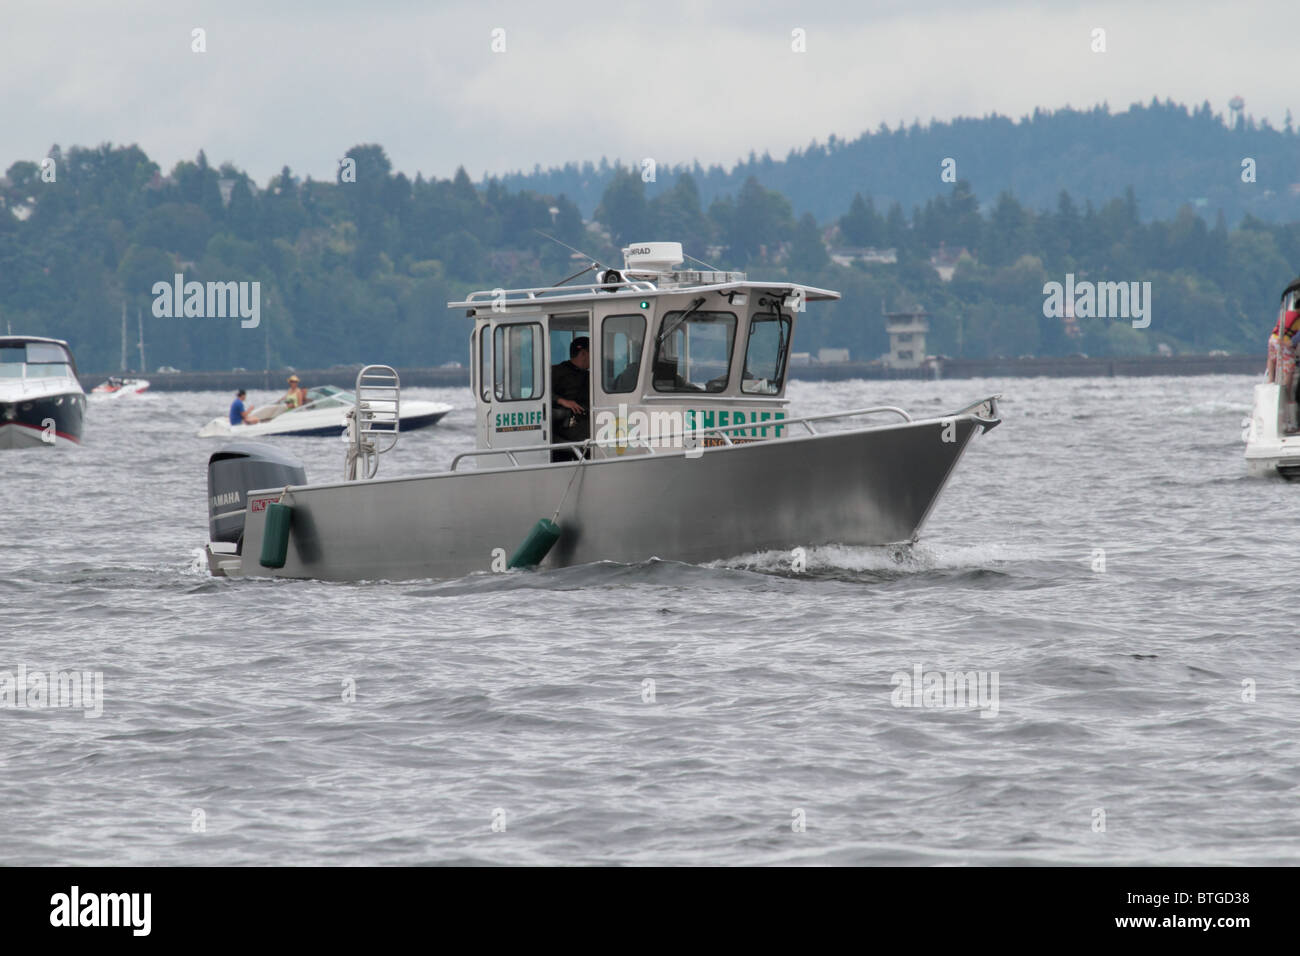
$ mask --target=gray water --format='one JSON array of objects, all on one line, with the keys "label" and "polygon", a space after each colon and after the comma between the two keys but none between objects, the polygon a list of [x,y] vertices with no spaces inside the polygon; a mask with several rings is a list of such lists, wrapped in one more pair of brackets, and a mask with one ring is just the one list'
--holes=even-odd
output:
[{"label": "gray water", "polygon": [[[7,864],[826,863],[907,864],[1300,863],[1298,661],[1293,613],[1300,486],[1245,478],[1240,433],[1253,382],[1249,377],[793,384],[794,411],[813,413],[885,401],[934,414],[1001,391],[1005,424],[974,444],[913,548],[811,548],[801,574],[788,553],[744,555],[706,567],[654,561],[395,584],[220,580],[205,573],[205,442],[193,433],[230,402],[220,393],[156,394],[91,406],[81,449],[0,452],[0,670],[103,672],[102,716],[70,708],[0,708],[0,822]],[[461,390],[410,390],[458,406],[438,428],[406,435],[381,468],[388,475],[431,470],[473,444],[468,398]],[[897,707],[895,675],[916,669],[997,675],[997,706]],[[302,456],[317,481],[342,477],[343,444],[334,439],[277,439]],[[761,485],[744,497],[761,518]]]}]

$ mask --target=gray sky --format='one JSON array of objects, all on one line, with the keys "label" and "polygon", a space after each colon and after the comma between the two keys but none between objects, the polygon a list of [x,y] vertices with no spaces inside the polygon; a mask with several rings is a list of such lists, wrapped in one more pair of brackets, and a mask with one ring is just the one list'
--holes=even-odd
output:
[{"label": "gray sky", "polygon": [[[204,149],[213,164],[231,160],[263,183],[285,163],[301,175],[332,179],[343,151],[361,141],[383,144],[398,171],[449,176],[460,163],[474,176],[598,158],[730,164],[753,149],[777,157],[831,133],[850,139],[880,123],[999,113],[1017,118],[1035,107],[1088,106],[1106,100],[1115,111],[1154,95],[1224,111],[1231,95],[1244,96],[1247,112],[1281,126],[1287,107],[1300,111],[1300,81],[1295,70],[1293,2],[1216,3],[808,2],[551,2],[367,0],[177,2],[173,0],[5,0],[0,15],[0,170],[20,159],[38,160],[52,146],[138,143],[164,170]],[[191,53],[191,30],[206,29],[207,53]],[[1105,29],[1106,53],[1091,52],[1093,28]],[[792,52],[792,30],[806,30],[806,53]],[[494,54],[492,30],[504,29],[506,52]]]}]

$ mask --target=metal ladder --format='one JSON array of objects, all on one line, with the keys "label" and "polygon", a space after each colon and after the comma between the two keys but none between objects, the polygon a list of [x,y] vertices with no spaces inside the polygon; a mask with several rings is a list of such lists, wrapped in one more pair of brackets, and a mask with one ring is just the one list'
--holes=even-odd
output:
[{"label": "metal ladder", "polygon": [[345,463],[345,480],[370,479],[377,475],[379,455],[391,450],[397,443],[400,427],[400,380],[396,370],[386,365],[368,365],[358,372],[355,387],[355,406],[347,412],[345,437],[348,447]]}]

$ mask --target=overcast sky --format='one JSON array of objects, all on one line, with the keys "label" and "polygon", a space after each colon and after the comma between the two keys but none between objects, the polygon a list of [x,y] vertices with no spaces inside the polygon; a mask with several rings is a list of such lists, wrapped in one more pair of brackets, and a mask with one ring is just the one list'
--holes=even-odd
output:
[{"label": "overcast sky", "polygon": [[[263,183],[285,163],[299,174],[332,179],[342,152],[356,143],[379,142],[400,171],[447,176],[463,163],[473,177],[590,158],[731,164],[753,149],[781,158],[791,147],[906,121],[999,113],[1017,118],[1036,107],[1110,105],[1113,111],[1156,96],[1224,110],[1233,94],[1244,96],[1247,112],[1281,126],[1288,107],[1300,113],[1293,0],[1238,3],[1158,2],[1023,3],[1005,2],[706,2],[416,2],[412,0],[220,0],[6,0],[0,7],[0,170],[59,146],[137,143],[165,169],[203,149],[214,164],[230,160]],[[206,30],[206,53],[191,52],[193,29]],[[1092,53],[1094,28],[1105,29],[1106,52]],[[804,30],[806,53],[792,51],[794,30]],[[493,53],[493,30],[504,30],[505,52]]]}]

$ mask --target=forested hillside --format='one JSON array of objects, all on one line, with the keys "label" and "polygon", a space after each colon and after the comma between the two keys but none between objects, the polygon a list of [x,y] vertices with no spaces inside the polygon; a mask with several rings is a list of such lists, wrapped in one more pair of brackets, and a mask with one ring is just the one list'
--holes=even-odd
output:
[{"label": "forested hillside", "polygon": [[[705,166],[646,150],[645,156],[622,157],[623,165],[641,171],[645,158],[657,161],[649,195],[670,190],[680,172],[690,172],[706,205],[722,195],[734,194],[749,177],[787,196],[797,213],[810,212],[820,220],[840,215],[855,193],[871,193],[884,208],[897,200],[907,211],[948,188],[939,180],[943,159],[955,160],[957,177],[967,180],[982,199],[989,202],[1003,191],[1012,191],[1024,206],[1043,211],[1054,209],[1060,192],[1067,189],[1077,202],[1100,204],[1132,185],[1141,200],[1144,220],[1173,218],[1184,204],[1192,204],[1212,220],[1221,210],[1230,226],[1248,214],[1270,221],[1300,220],[1300,138],[1289,114],[1281,130],[1246,114],[1238,120],[1214,112],[1208,102],[1196,108],[1154,100],[1113,114],[1104,104],[1090,109],[1038,110],[1018,121],[999,115],[939,122],[884,125],[850,140],[834,136],[779,158],[751,155],[731,167]],[[605,159],[550,169],[537,168],[501,178],[508,188],[569,195],[586,216],[594,210],[618,166]],[[1254,159],[1255,183],[1242,182],[1242,160]]]}]

